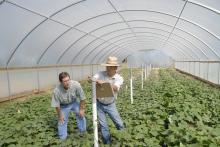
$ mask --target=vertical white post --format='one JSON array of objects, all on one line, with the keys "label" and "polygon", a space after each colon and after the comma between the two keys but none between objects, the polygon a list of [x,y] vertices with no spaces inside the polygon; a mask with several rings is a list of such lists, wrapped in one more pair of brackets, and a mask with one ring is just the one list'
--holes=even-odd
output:
[{"label": "vertical white post", "polygon": [[220,61],[218,67],[218,73],[217,71],[218,75],[218,84],[220,84]]},{"label": "vertical white post", "polygon": [[92,81],[92,96],[93,100],[92,104],[93,116],[93,122],[94,136],[94,147],[98,147],[98,133],[97,118],[97,112],[96,97],[96,83],[94,79]]},{"label": "vertical white post", "polygon": [[127,84],[125,87],[126,91],[127,94],[128,87]]},{"label": "vertical white post", "polygon": [[207,81],[209,81],[209,61],[207,64]]},{"label": "vertical white post", "polygon": [[147,70],[146,68],[147,72],[147,77],[148,77],[149,65],[147,65]]},{"label": "vertical white post", "polygon": [[132,68],[130,68],[130,92],[131,104],[133,104],[133,89],[132,76]]},{"label": "vertical white post", "polygon": [[200,72],[200,60],[199,63],[199,77],[201,77]]},{"label": "vertical white post", "polygon": [[9,71],[8,66],[6,69],[7,73],[7,80],[8,84],[9,96],[9,100],[11,103],[11,94],[12,96],[11,91],[11,85]]},{"label": "vertical white post", "polygon": [[147,76],[146,78],[146,64],[144,67],[144,78],[146,81]]},{"label": "vertical white post", "polygon": [[38,90],[38,94],[40,91],[40,85],[39,72],[40,69],[39,68],[35,69],[37,70],[37,80]]},{"label": "vertical white post", "polygon": [[144,74],[143,76],[144,69],[143,71],[143,64],[141,67],[141,88],[143,91],[143,78]]}]

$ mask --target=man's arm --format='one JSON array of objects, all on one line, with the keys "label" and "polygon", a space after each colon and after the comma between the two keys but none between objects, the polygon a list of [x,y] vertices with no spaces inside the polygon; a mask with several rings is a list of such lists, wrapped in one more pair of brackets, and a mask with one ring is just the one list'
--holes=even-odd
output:
[{"label": "man's arm", "polygon": [[111,86],[114,92],[118,92],[119,89],[116,85],[112,84]]},{"label": "man's arm", "polygon": [[54,91],[52,97],[51,106],[54,107],[55,107],[58,117],[59,122],[62,124],[64,123],[64,117],[60,108],[60,103],[58,99],[58,95],[59,96],[55,90]]},{"label": "man's arm", "polygon": [[80,115],[82,118],[85,114],[85,100],[80,100]]},{"label": "man's arm", "polygon": [[95,77],[88,76],[88,82],[90,83],[94,80],[95,80],[97,84],[101,85],[102,84],[106,82],[102,80],[98,80],[97,76],[98,78],[98,75],[93,76]]},{"label": "man's arm", "polygon": [[76,92],[76,96],[80,98],[80,106],[79,115],[82,117],[86,116],[85,115],[85,98],[86,100],[84,92],[80,84],[80,82],[78,86],[77,84]]},{"label": "man's arm", "polygon": [[63,124],[64,122],[64,117],[61,111],[60,107],[56,107],[56,113],[57,111],[59,121]]},{"label": "man's arm", "polygon": [[123,79],[120,75],[116,80],[114,84],[112,84],[112,90],[113,88],[114,92],[118,92],[120,88],[120,87],[123,83],[124,80]]}]

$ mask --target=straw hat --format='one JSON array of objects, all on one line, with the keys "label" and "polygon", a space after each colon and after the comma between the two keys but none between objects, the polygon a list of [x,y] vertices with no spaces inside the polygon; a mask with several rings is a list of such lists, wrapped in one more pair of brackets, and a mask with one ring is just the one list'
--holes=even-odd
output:
[{"label": "straw hat", "polygon": [[105,66],[120,66],[118,63],[117,57],[111,56],[109,56],[106,63],[100,65]]}]

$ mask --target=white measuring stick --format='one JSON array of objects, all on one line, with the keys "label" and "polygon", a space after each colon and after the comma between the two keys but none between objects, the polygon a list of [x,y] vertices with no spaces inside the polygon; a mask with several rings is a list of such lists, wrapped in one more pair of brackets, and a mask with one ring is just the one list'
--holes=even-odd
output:
[{"label": "white measuring stick", "polygon": [[144,79],[143,75],[144,77],[143,73],[144,75],[143,71],[144,73],[143,66],[142,64],[141,69],[141,88],[143,91],[143,85],[144,87],[143,83],[144,85],[143,81],[143,77]]},{"label": "white measuring stick", "polygon": [[96,97],[96,81],[94,80],[92,80],[92,101],[93,99],[92,104],[93,118],[93,122],[94,136],[94,147],[98,147],[98,133],[97,118],[97,112]]},{"label": "white measuring stick", "polygon": [[133,104],[133,88],[132,75],[132,68],[130,68],[130,94],[131,104]]}]

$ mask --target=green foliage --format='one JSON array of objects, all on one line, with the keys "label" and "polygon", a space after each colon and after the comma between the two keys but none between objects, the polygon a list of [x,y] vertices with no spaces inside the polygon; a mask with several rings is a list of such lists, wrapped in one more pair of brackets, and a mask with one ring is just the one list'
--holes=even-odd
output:
[{"label": "green foliage", "polygon": [[[134,78],[134,104],[130,104],[129,88],[125,88],[129,86],[129,70],[122,70],[121,73],[125,80],[124,84],[118,96],[116,104],[119,112],[125,124],[126,129],[122,131],[117,130],[112,122],[108,119],[110,130],[112,137],[112,142],[113,146],[147,146],[151,147],[164,146],[189,146],[202,147],[200,146],[215,147],[220,146],[220,91],[217,89],[179,73],[171,69],[164,69],[153,71],[144,84],[144,90],[141,91],[140,70],[136,69],[133,74]],[[0,146],[66,146],[93,146],[93,138],[91,85],[85,81],[81,82],[86,95],[86,115],[88,132],[81,137],[77,132],[75,117],[73,113],[70,114],[68,129],[68,139],[65,141],[60,141],[57,137],[57,118],[55,109],[50,107],[51,94],[42,94],[31,98],[23,102],[16,102],[0,108]],[[99,142],[102,147],[101,135],[99,132]]]}]

